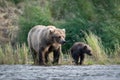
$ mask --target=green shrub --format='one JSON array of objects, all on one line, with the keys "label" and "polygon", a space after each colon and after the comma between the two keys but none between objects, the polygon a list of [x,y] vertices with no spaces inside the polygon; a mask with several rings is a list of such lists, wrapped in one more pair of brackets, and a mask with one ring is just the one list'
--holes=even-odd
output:
[{"label": "green shrub", "polygon": [[24,1],[26,0],[11,0],[16,4],[17,4]]},{"label": "green shrub", "polygon": [[23,16],[21,16],[19,21],[20,25],[19,37],[18,38],[19,42],[22,43],[27,41],[27,36],[29,31],[33,26],[40,25],[47,25],[51,24],[50,19],[50,14],[49,16],[48,12],[43,12],[45,11],[42,12],[41,8],[37,6],[33,7],[34,6],[26,6],[26,8],[25,8]]}]

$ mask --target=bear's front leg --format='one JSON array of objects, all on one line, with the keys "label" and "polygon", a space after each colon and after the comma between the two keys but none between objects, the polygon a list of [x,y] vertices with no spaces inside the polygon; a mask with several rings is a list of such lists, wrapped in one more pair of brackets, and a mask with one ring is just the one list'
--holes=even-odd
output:
[{"label": "bear's front leg", "polygon": [[53,53],[53,64],[58,64],[59,60],[60,53],[60,49],[56,49],[58,50],[54,50]]},{"label": "bear's front leg", "polygon": [[80,65],[82,65],[84,60],[85,55],[83,54],[81,55],[80,56]]}]

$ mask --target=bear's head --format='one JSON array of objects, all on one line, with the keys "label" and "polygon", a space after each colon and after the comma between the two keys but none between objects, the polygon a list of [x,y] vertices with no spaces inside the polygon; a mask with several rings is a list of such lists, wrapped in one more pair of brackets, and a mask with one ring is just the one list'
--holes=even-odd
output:
[{"label": "bear's head", "polygon": [[50,33],[50,35],[54,43],[57,43],[62,44],[66,43],[65,38],[65,29],[54,28],[50,28],[52,29],[49,29]]},{"label": "bear's head", "polygon": [[82,52],[87,54],[91,56],[92,56],[92,50],[90,46],[86,45],[84,45],[82,49]]}]

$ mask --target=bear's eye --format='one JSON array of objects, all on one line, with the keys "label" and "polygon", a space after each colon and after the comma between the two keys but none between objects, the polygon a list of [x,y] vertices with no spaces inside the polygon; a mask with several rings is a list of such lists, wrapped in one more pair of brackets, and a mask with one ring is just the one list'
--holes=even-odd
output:
[{"label": "bear's eye", "polygon": [[61,38],[61,36],[58,36],[58,38]]}]

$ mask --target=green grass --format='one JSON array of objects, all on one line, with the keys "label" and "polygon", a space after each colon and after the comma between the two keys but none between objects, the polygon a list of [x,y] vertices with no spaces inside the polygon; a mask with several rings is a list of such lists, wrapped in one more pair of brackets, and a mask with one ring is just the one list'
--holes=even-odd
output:
[{"label": "green grass", "polygon": [[[88,35],[85,31],[84,35],[85,33],[85,39],[83,41],[89,45],[90,45],[90,46],[92,49],[93,56],[91,56],[85,55],[84,65],[88,65],[99,64],[103,65],[110,64],[120,64],[120,53],[119,55],[120,51],[120,46],[117,42],[115,45],[116,46],[114,51],[110,49],[104,47],[102,43],[102,39],[101,41],[100,37],[97,36],[90,31],[89,31]],[[65,55],[61,55],[65,58],[61,58],[64,59],[60,62],[63,62],[60,64],[75,64],[71,62],[74,60],[71,58],[70,54],[63,54]],[[65,57],[66,55],[68,57]]]},{"label": "green grass", "polygon": [[28,49],[26,45],[24,44],[21,45],[21,47],[18,43],[16,46],[18,47],[14,48],[10,45],[12,44],[6,44],[4,47],[0,47],[0,64],[29,64],[27,63],[31,62],[31,58],[29,54],[28,56]]},{"label": "green grass", "polygon": [[87,65],[88,64],[119,64],[120,62],[120,58],[119,60],[120,54],[119,56],[120,48],[120,47],[117,43],[115,50],[113,51],[109,49],[104,47],[102,43],[102,39],[101,41],[100,37],[96,36],[96,35],[89,31],[89,34],[85,33],[85,37],[86,36],[84,41],[86,41],[84,42],[91,46],[93,55],[92,57],[87,57],[87,61],[85,61]]},{"label": "green grass", "polygon": [[[85,37],[84,42],[91,46],[92,50],[93,56],[91,56],[85,55],[85,57],[84,64],[86,65],[101,64],[103,65],[108,64],[120,64],[120,46],[117,44],[114,45],[116,46],[114,51],[110,49],[108,49],[104,47],[100,38],[91,32],[88,33],[90,34],[85,33]],[[10,45],[12,44],[8,44],[3,47],[0,47],[0,64],[32,64],[33,62],[31,58],[31,54],[29,54],[29,50],[27,46],[25,45],[27,44],[21,44],[23,45],[17,44],[16,43],[16,48],[14,48]],[[60,57],[59,63],[62,65],[72,65],[74,64],[70,54],[67,51],[66,54],[64,54],[62,53]],[[52,65],[51,63],[53,60],[53,55],[52,53],[48,56],[51,58],[49,58],[50,60],[49,64]]]},{"label": "green grass", "polygon": [[90,34],[85,33],[85,37],[86,35],[85,40],[85,41],[92,49],[93,57],[92,58],[99,63],[105,64],[104,63],[107,59],[107,57],[104,46],[103,47],[102,42],[100,38],[91,32],[88,33]]}]

